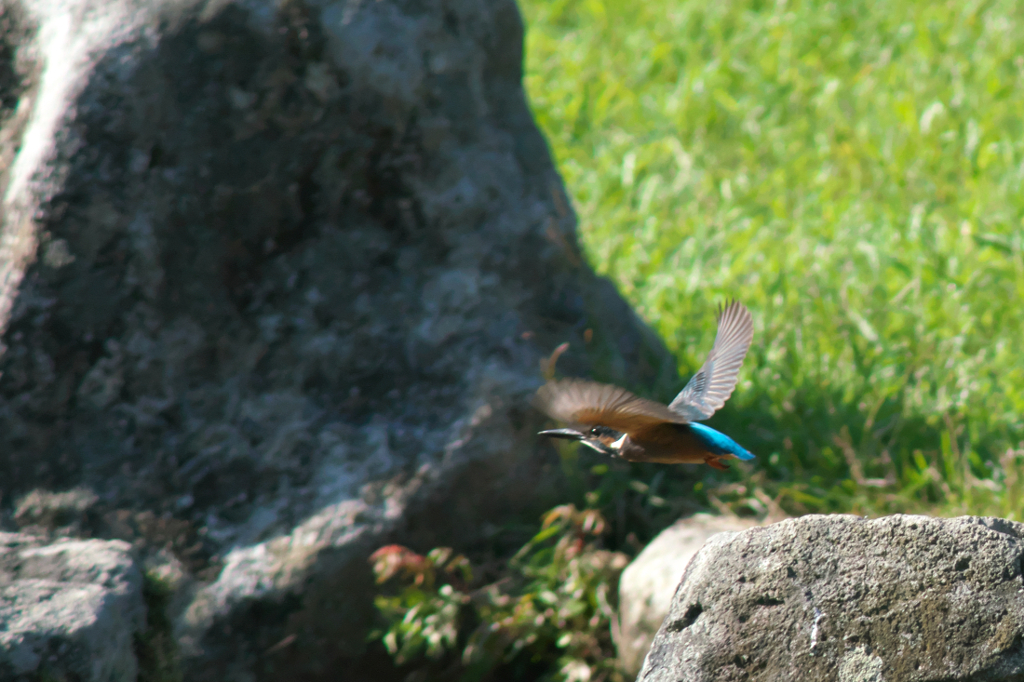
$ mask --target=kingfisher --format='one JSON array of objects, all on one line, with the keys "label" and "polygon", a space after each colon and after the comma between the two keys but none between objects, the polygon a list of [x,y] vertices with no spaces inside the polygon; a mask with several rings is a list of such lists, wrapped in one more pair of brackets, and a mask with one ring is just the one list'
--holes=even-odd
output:
[{"label": "kingfisher", "polygon": [[539,389],[534,402],[535,406],[557,421],[568,423],[573,427],[541,431],[538,435],[578,441],[598,452],[616,458],[640,462],[705,464],[724,471],[729,468],[722,460],[752,460],[754,456],[727,435],[697,422],[708,418],[726,402],[733,392],[738,378],[738,373],[753,337],[752,321],[749,311],[736,300],[718,309],[718,329],[713,346],[704,364],[669,405],[645,399],[617,386],[576,379],[550,381]]}]

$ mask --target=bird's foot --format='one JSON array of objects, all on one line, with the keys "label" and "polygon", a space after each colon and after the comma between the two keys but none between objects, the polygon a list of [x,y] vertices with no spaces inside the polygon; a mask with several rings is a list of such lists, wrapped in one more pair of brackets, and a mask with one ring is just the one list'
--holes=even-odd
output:
[{"label": "bird's foot", "polygon": [[722,463],[716,458],[706,458],[705,460],[706,464],[716,469],[721,470],[727,470],[731,467]]}]

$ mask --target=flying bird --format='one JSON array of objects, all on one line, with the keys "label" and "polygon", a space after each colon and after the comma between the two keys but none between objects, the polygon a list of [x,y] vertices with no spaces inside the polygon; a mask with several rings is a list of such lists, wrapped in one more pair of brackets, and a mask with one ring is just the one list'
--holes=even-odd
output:
[{"label": "flying bird", "polygon": [[602,454],[631,461],[667,463],[705,463],[714,468],[724,470],[729,468],[722,460],[734,459],[751,460],[754,456],[728,436],[698,422],[708,418],[725,403],[734,390],[741,365],[752,340],[753,332],[750,313],[741,303],[734,301],[718,311],[718,329],[713,347],[703,365],[668,406],[642,398],[620,387],[577,379],[550,381],[539,389],[534,402],[536,407],[554,419],[572,425],[568,428],[541,431],[539,435],[578,441]]}]

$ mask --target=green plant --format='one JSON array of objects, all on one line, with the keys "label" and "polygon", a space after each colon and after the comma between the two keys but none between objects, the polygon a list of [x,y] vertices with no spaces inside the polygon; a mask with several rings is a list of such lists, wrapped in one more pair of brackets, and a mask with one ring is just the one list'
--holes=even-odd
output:
[{"label": "green plant", "polygon": [[388,626],[373,636],[380,637],[397,663],[406,664],[423,657],[441,662],[446,655],[452,660],[437,674],[465,680],[485,680],[501,669],[540,671],[531,678],[577,682],[619,679],[610,640],[610,619],[614,616],[612,591],[627,560],[624,555],[600,549],[600,539],[607,527],[602,515],[595,509],[579,510],[573,505],[563,505],[545,514],[540,531],[509,561],[503,576],[495,582],[476,586],[468,560],[446,548],[435,549],[423,556],[397,544],[383,547],[370,556],[378,582],[390,588],[375,601]]},{"label": "green plant", "polygon": [[148,571],[143,574],[142,592],[146,607],[146,628],[136,635],[134,648],[139,665],[138,681],[143,682],[180,682],[183,678],[177,644],[173,634],[172,624],[167,614],[168,605],[174,591],[169,583],[154,572]]},{"label": "green plant", "polygon": [[400,545],[389,545],[379,549],[370,557],[378,585],[393,580],[402,586],[396,595],[378,595],[375,601],[377,608],[391,625],[383,635],[383,643],[398,664],[404,664],[424,655],[432,659],[437,659],[457,645],[461,611],[471,600],[465,589],[472,576],[470,564],[462,555],[454,555],[450,548],[437,548],[422,556]]}]

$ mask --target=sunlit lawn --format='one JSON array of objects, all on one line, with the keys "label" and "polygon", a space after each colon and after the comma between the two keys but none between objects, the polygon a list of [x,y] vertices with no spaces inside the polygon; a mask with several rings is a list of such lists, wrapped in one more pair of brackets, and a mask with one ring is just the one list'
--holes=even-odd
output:
[{"label": "sunlit lawn", "polygon": [[578,213],[582,239],[593,266],[610,276],[676,355],[684,378],[700,365],[714,337],[714,306],[729,296],[743,300],[755,315],[756,337],[732,401],[710,421],[760,456],[731,476],[709,471],[701,492],[740,507],[758,488],[793,514],[812,511],[975,513],[1021,518],[1017,494],[1024,462],[1024,312],[1021,308],[1024,273],[1024,5],[1010,2],[758,2],[655,0],[526,0],[521,4],[527,23],[526,84],[536,118],[548,138]]}]

